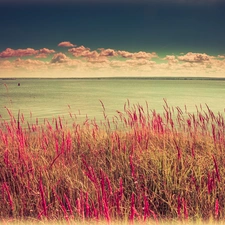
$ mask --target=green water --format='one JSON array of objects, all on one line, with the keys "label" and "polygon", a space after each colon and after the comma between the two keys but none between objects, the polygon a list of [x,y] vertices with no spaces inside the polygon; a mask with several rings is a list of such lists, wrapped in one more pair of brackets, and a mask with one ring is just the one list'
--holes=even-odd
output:
[{"label": "green water", "polygon": [[219,112],[223,113],[225,106],[225,80],[177,80],[173,79],[169,80],[163,79],[131,79],[126,78],[122,79],[109,79],[30,79],[0,80],[0,114],[2,119],[8,119],[8,114],[6,108],[10,109],[16,116],[19,110],[23,113],[25,118],[37,118],[41,119],[46,118],[51,118],[60,116],[69,117],[69,113],[74,114],[81,118],[85,119],[86,115],[90,118],[102,119],[102,110],[100,99],[104,104],[108,117],[116,115],[116,110],[122,111],[125,103],[128,99],[131,105],[138,103],[145,106],[147,101],[150,109],[154,109],[159,113],[163,111],[164,99],[166,99],[169,105],[174,107],[179,106],[182,110],[186,104],[188,112],[196,112],[196,106],[206,108],[205,103],[216,113]]}]

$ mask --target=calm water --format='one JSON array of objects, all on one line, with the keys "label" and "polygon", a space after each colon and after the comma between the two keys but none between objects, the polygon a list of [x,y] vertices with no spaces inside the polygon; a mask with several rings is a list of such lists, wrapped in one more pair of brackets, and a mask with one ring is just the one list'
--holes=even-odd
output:
[{"label": "calm water", "polygon": [[8,119],[7,106],[16,116],[19,110],[24,114],[25,118],[30,118],[30,113],[32,113],[32,118],[51,118],[59,116],[69,117],[69,112],[75,114],[84,119],[86,115],[90,118],[102,119],[102,108],[99,99],[104,103],[108,117],[116,115],[116,110],[123,110],[124,103],[129,99],[130,103],[134,104],[139,103],[143,105],[148,102],[149,108],[154,109],[158,112],[162,112],[164,103],[163,99],[165,98],[170,106],[179,106],[182,110],[186,104],[189,112],[195,112],[197,107],[201,104],[205,109],[205,102],[215,112],[224,112],[225,104],[225,80],[174,80],[130,79],[18,79],[14,80],[0,80],[0,114],[3,119]]}]

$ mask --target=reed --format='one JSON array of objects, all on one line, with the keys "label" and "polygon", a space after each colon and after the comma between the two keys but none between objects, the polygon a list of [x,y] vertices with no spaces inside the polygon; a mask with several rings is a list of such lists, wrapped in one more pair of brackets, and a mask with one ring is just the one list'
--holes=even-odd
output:
[{"label": "reed", "polygon": [[119,221],[127,221],[133,224],[152,221],[156,223],[165,220],[185,222],[200,221],[223,221],[225,214],[224,196],[225,190],[224,180],[225,174],[225,164],[224,160],[225,144],[224,134],[225,130],[224,116],[220,113],[214,114],[206,104],[205,110],[202,106],[194,113],[190,113],[185,109],[170,107],[165,100],[164,111],[161,115],[154,110],[149,109],[148,104],[144,106],[138,104],[132,105],[128,100],[124,106],[124,111],[116,111],[116,115],[112,119],[108,118],[103,102],[102,103],[103,117],[102,121],[91,120],[87,117],[84,122],[78,122],[75,115],[68,121],[60,117],[49,120],[45,119],[43,123],[37,120],[33,123],[28,123],[20,111],[16,117],[8,110],[11,120],[0,122],[0,221],[19,220],[34,220],[47,221],[64,220],[68,223],[84,223],[90,221],[102,222],[109,224]]}]

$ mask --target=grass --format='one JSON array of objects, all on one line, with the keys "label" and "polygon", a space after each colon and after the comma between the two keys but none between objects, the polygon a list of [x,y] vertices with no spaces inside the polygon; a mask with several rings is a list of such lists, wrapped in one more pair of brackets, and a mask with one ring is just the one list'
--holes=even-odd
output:
[{"label": "grass", "polygon": [[[67,224],[74,225],[104,225],[108,224],[108,222],[104,220],[98,221],[85,221],[81,222],[73,221],[58,220],[46,221],[27,220],[23,221],[13,220],[7,220],[9,221],[3,220],[5,221],[0,222],[0,225],[26,225],[30,224],[35,225],[69,225]],[[184,225],[182,224],[189,225],[222,225],[225,223],[221,221],[200,221],[194,222],[188,221],[182,222],[184,221],[171,220],[169,221],[165,220],[158,222],[157,222],[153,220],[148,220],[143,223],[144,222],[133,222],[132,225]],[[114,221],[109,224],[111,225],[128,225],[132,224],[128,221]]]},{"label": "grass", "polygon": [[[0,225],[26,225],[30,224],[35,225],[69,225],[67,224],[74,225],[106,225],[107,223],[107,221],[101,221],[95,222],[97,221],[88,221],[82,222],[70,221],[69,223],[66,221],[61,221],[55,220],[57,221],[8,221],[0,222]],[[205,223],[198,221],[200,222],[185,222],[185,223],[177,221],[163,221],[159,223],[154,222],[156,221],[150,220],[152,221],[147,221],[144,223],[146,225],[184,225],[182,224],[189,225],[220,225],[225,224],[220,221],[221,222],[203,222]],[[113,225],[130,225],[131,223],[127,221],[115,221],[109,224]],[[142,225],[144,224],[143,223],[138,222],[134,222],[133,225]]]},{"label": "grass", "polygon": [[126,221],[130,223],[143,223],[150,224],[165,221],[184,223],[198,221],[208,222],[206,221],[220,222],[224,220],[225,212],[224,199],[225,187],[224,183],[225,167],[224,157],[225,145],[224,133],[225,129],[224,117],[221,113],[215,114],[206,106],[204,110],[201,106],[193,113],[188,113],[186,109],[176,108],[171,107],[165,102],[163,114],[159,114],[153,110],[149,109],[148,104],[142,106],[138,104],[132,106],[129,101],[124,104],[124,112],[117,111],[115,116],[109,120],[102,102],[103,119],[100,123],[87,118],[83,123],[77,122],[75,116],[71,116],[71,121],[65,121],[62,117],[54,118],[49,122],[46,118],[42,124],[37,120],[33,123],[28,123],[20,112],[16,117],[9,111],[10,121],[0,121],[0,220],[4,224],[17,221],[24,221],[31,220],[40,222],[62,220],[66,223],[87,223],[91,221],[111,223],[115,221]]}]

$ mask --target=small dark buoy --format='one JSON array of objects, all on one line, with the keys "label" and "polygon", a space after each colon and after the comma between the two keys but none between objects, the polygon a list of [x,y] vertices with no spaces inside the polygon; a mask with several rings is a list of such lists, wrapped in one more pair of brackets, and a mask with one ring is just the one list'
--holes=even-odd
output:
[{"label": "small dark buoy", "polygon": [[20,86],[20,83],[18,83],[18,86]]}]

